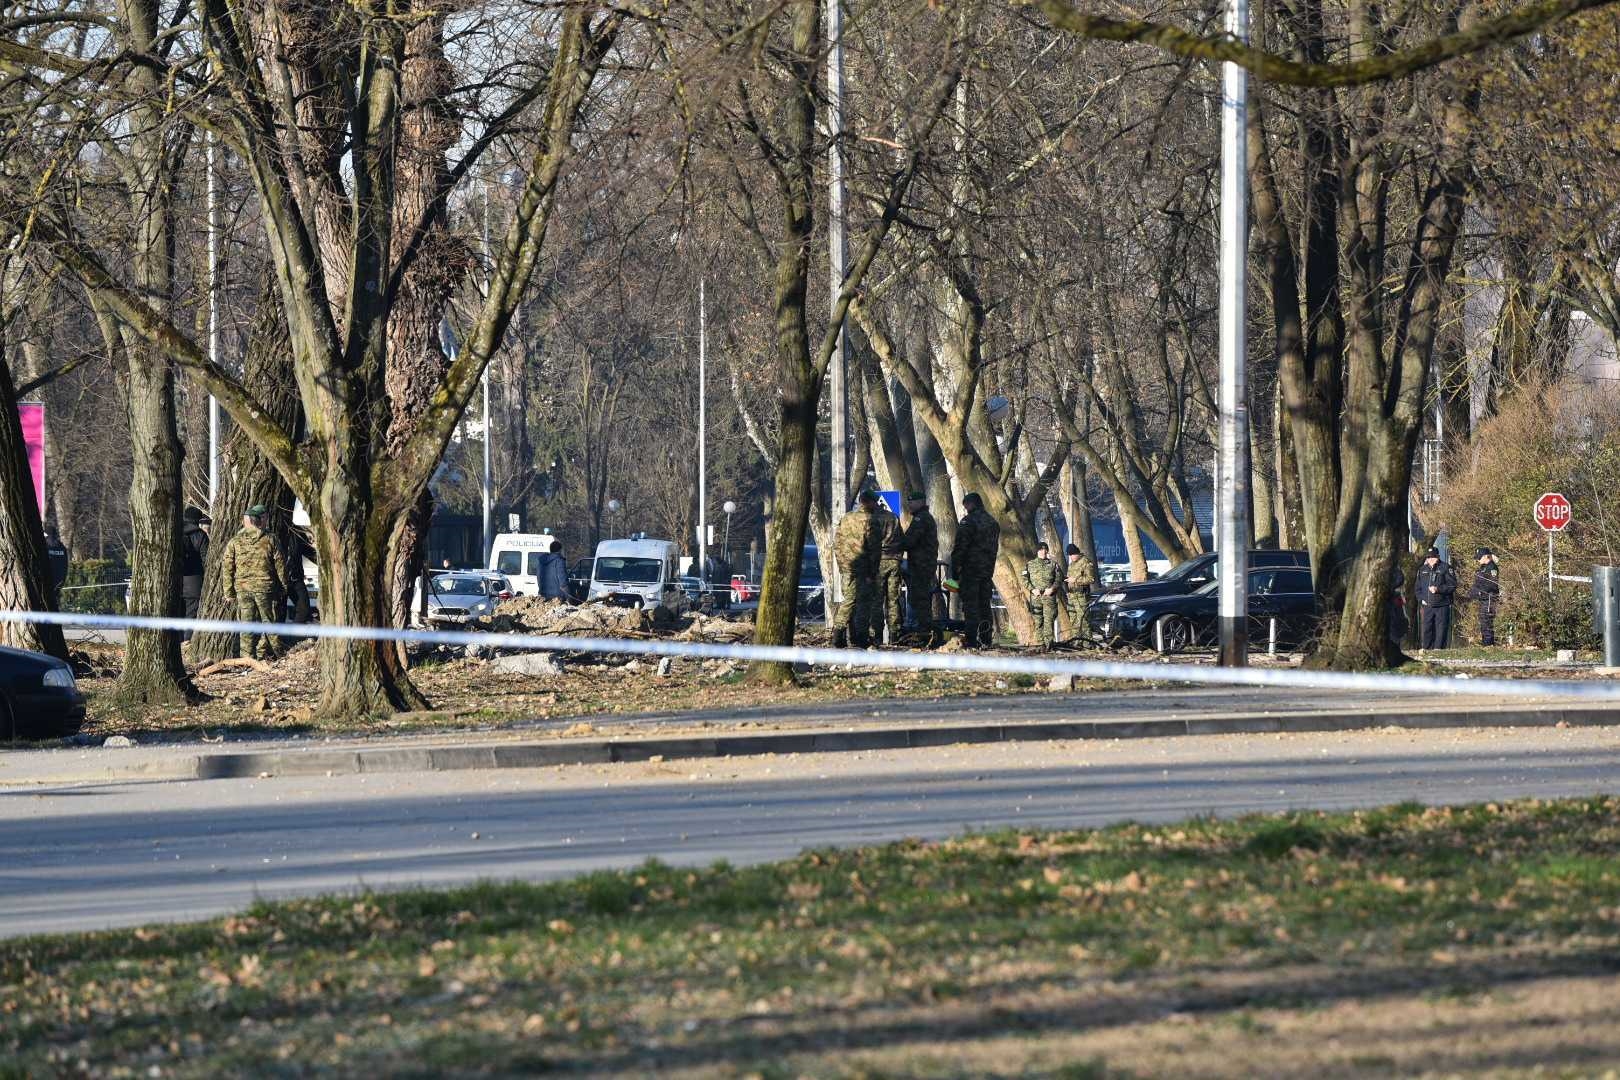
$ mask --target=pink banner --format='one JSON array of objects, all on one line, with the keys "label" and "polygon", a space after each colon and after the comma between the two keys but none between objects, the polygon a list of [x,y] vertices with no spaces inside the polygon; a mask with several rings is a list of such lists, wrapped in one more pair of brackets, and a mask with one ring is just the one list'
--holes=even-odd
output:
[{"label": "pink banner", "polygon": [[41,515],[45,514],[45,405],[40,403],[23,403],[18,406],[22,433]]}]

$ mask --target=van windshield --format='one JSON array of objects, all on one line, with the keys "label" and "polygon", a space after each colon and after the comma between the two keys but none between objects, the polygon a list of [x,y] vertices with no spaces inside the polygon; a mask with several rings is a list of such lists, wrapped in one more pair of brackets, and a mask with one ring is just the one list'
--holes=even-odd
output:
[{"label": "van windshield", "polygon": [[621,584],[656,584],[661,580],[662,560],[652,558],[603,556],[597,558],[595,565],[595,578],[598,582]]},{"label": "van windshield", "polygon": [[499,573],[507,575],[517,575],[522,573],[521,561],[522,557],[519,551],[507,550],[499,553],[497,560],[496,569]]}]

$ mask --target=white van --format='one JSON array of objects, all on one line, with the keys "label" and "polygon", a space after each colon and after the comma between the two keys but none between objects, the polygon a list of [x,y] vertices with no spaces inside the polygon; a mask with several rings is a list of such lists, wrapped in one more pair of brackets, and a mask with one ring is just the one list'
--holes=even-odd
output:
[{"label": "white van", "polygon": [[538,533],[513,533],[499,534],[494,538],[487,569],[506,578],[509,582],[514,595],[540,596],[540,557],[549,552],[552,544],[560,539],[548,532]]},{"label": "white van", "polygon": [[680,553],[676,544],[670,541],[634,538],[602,541],[598,544],[587,599],[601,599],[628,606],[649,608],[661,605],[674,612],[684,611],[688,605],[688,598],[681,587],[679,573]]}]

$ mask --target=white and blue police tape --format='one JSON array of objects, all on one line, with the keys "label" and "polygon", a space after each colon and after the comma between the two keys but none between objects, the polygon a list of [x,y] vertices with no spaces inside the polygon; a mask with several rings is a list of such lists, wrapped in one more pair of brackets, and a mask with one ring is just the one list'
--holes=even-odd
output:
[{"label": "white and blue police tape", "polygon": [[937,670],[992,674],[1069,675],[1080,678],[1241,687],[1273,687],[1360,692],[1379,691],[1521,698],[1560,698],[1620,702],[1620,682],[1611,679],[1579,680],[1515,679],[1428,676],[1136,662],[904,650],[869,650],[692,642],[652,639],[603,638],[476,631],[422,630],[46,612],[0,611],[0,621],[102,629],[135,629],[269,635],[300,638],[385,641],[538,651],[774,662],[903,670]]}]

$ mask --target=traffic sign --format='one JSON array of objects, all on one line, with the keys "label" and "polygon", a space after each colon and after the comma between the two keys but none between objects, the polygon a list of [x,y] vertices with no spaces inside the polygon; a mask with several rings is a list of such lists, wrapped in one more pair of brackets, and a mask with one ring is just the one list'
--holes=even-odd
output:
[{"label": "traffic sign", "polygon": [[1562,493],[1545,493],[1535,502],[1533,514],[1537,525],[1547,532],[1562,532],[1572,523],[1573,517],[1571,503]]}]

